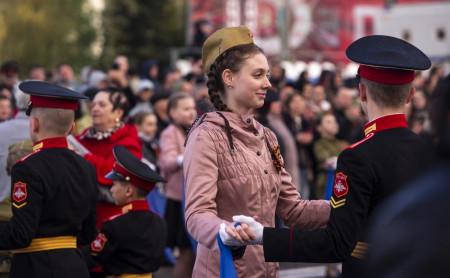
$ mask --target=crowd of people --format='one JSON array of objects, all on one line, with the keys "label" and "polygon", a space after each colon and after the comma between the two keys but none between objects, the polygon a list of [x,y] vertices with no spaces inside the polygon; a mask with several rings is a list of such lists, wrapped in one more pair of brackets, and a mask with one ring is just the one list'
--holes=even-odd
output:
[{"label": "crowd of people", "polygon": [[[61,63],[54,71],[41,65],[33,65],[24,77],[19,75],[19,64],[14,61],[6,61],[1,65],[0,103],[0,199],[7,202],[10,196],[11,180],[6,169],[8,156],[17,154],[8,150],[9,146],[22,142],[20,149],[27,149],[25,140],[29,139],[28,120],[25,114],[29,98],[18,89],[21,80],[45,81],[72,89],[89,98],[80,102],[76,115],[72,148],[95,166],[99,188],[99,201],[97,207],[97,225],[99,230],[106,219],[121,212],[121,207],[116,205],[110,189],[113,185],[113,181],[104,177],[114,166],[113,146],[122,145],[168,181],[159,188],[167,200],[165,215],[168,229],[167,246],[178,249],[178,259],[174,269],[174,277],[191,277],[195,259],[195,254],[185,228],[183,210],[183,170],[186,135],[195,119],[210,111],[225,111],[214,119],[210,117],[207,121],[220,122],[220,128],[227,129],[229,124],[236,126],[238,120],[227,114],[227,105],[222,103],[217,92],[215,98],[208,93],[212,86],[224,86],[212,83],[211,76],[207,79],[201,61],[192,59],[189,72],[183,75],[180,69],[172,64],[161,72],[157,60],[153,59],[142,61],[140,75],[135,75],[125,55],[117,55],[111,68],[104,71],[87,66],[77,76],[69,63]],[[279,60],[269,58],[266,75],[270,76],[263,106],[252,111],[254,118],[274,133],[264,133],[264,129],[255,129],[254,136],[258,137],[262,131],[269,145],[273,142],[278,142],[279,153],[296,189],[304,200],[314,200],[329,199],[330,193],[329,177],[335,174],[337,156],[347,147],[365,137],[364,128],[367,118],[362,112],[356,78],[343,79],[341,70],[338,66],[334,71],[323,70],[318,80],[310,80],[307,70],[300,74],[297,80],[288,80]],[[409,128],[427,140],[433,140],[432,104],[434,91],[445,77],[443,68],[436,64],[425,78],[419,71],[414,82],[416,92],[405,113]],[[201,172],[202,158],[191,150],[188,154],[191,177],[185,173],[186,182],[190,182],[195,172]],[[186,224],[193,237],[203,237],[197,226],[207,227],[208,218],[198,219],[193,216]],[[192,196],[194,188],[187,190],[187,215],[196,215],[200,200]],[[278,211],[280,218],[276,222],[279,227],[292,223],[295,214],[289,215]],[[216,137],[217,148],[229,143],[229,138]],[[273,215],[269,212],[261,222],[272,226]],[[230,80],[230,87],[216,89],[220,91],[231,90],[240,85]],[[235,102],[228,97],[227,104],[231,107],[240,100],[238,95]],[[211,142],[198,146],[190,146],[194,149],[207,148]],[[225,171],[220,180],[234,178]],[[318,227],[325,223],[319,221],[310,226]],[[229,64],[215,65],[226,69]],[[220,202],[238,201],[225,198]],[[207,256],[204,250],[196,256]],[[264,53],[255,48],[251,53]],[[227,215],[242,214],[228,211]],[[232,127],[237,131],[246,127]],[[197,184],[194,190],[202,190]],[[236,105],[232,111],[240,109]],[[2,262],[7,263],[6,257]]]}]

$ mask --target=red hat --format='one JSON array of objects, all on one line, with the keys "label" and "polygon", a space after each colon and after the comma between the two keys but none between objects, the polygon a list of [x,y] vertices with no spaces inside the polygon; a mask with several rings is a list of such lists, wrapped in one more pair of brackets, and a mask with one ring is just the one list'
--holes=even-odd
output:
[{"label": "red hat", "polygon": [[34,95],[30,95],[30,101],[33,107],[40,107],[55,108],[59,108],[75,110],[78,108],[78,100],[66,99],[57,98],[51,97],[40,96]]},{"label": "red hat", "polygon": [[409,83],[413,81],[415,77],[415,70],[409,70],[386,68],[382,68],[363,65],[359,65],[358,74],[362,77],[372,81],[388,84],[405,84]]}]

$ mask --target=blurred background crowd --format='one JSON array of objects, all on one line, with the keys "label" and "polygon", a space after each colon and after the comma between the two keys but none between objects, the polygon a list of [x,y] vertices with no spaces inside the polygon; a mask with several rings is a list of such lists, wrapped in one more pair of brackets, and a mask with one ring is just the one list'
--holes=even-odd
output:
[{"label": "blurred background crowd", "polygon": [[[285,160],[287,168],[305,199],[320,199],[324,197],[327,171],[335,166],[335,159],[344,148],[364,138],[363,126],[368,121],[363,114],[359,102],[358,82],[355,76],[343,77],[344,65],[331,63],[317,64],[307,67],[294,78],[287,78],[286,67],[278,60],[270,60],[271,72],[270,79],[272,87],[267,94],[264,106],[254,112],[256,118],[275,132],[281,145],[281,152]],[[126,55],[117,55],[111,63],[111,67],[104,70],[96,69],[90,66],[84,67],[81,72],[75,73],[70,63],[62,63],[52,69],[36,64],[30,67],[24,76],[19,76],[20,64],[12,59],[1,64],[0,101],[0,122],[13,121],[17,114],[26,107],[25,95],[19,91],[17,87],[21,80],[35,80],[46,81],[70,88],[89,97],[88,101],[83,102],[76,114],[76,124],[73,134],[78,135],[98,122],[92,119],[93,112],[98,119],[97,107],[92,105],[98,91],[104,90],[120,92],[122,101],[119,106],[103,114],[113,113],[115,109],[124,110],[120,117],[124,123],[135,125],[143,142],[144,157],[151,162],[159,169],[160,149],[160,135],[171,123],[168,106],[170,98],[181,93],[190,97],[195,101],[196,116],[215,110],[209,101],[201,60],[180,60],[174,65],[161,69],[157,59],[149,59],[141,62],[139,72],[132,70]],[[436,63],[427,74],[418,73],[415,80],[416,94],[405,112],[409,126],[416,133],[431,141],[434,133],[431,119],[433,96],[435,91],[445,79],[444,68]],[[14,130],[22,134],[26,139],[28,130]],[[319,69],[319,77],[311,78],[311,72],[315,73]],[[15,135],[2,133],[2,139]],[[192,118],[184,125],[188,126],[193,122]],[[1,188],[7,187],[4,183]]]}]

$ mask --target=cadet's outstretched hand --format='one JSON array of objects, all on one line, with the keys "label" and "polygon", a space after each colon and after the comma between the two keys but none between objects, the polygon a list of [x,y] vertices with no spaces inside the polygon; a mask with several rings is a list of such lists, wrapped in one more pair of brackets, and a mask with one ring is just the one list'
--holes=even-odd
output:
[{"label": "cadet's outstretched hand", "polygon": [[233,216],[233,220],[236,222],[240,222],[241,224],[242,225],[247,224],[254,236],[255,237],[251,240],[246,243],[248,244],[253,245],[263,244],[263,232],[264,228],[262,224],[256,221],[259,219],[256,217],[252,217],[241,215],[237,215],[239,216]]}]

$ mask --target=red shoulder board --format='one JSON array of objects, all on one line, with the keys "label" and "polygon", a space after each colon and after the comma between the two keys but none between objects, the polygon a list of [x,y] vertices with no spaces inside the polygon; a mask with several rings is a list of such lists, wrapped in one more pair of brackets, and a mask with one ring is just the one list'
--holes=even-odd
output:
[{"label": "red shoulder board", "polygon": [[38,149],[33,152],[18,160],[17,162],[21,162],[26,160],[27,158],[36,153],[40,151],[42,149]]},{"label": "red shoulder board", "polygon": [[352,149],[368,140],[373,137],[375,133],[369,133],[365,138],[353,144],[346,148],[348,149]]},{"label": "red shoulder board", "polygon": [[107,241],[107,240],[106,236],[102,233],[99,233],[96,239],[91,243],[91,247],[92,251],[98,252],[102,251]]},{"label": "red shoulder board", "polygon": [[349,189],[347,181],[347,175],[345,175],[341,172],[340,172],[336,174],[336,175],[333,187],[333,192],[336,197],[339,198],[344,196],[347,195]]},{"label": "red shoulder board", "polygon": [[26,189],[27,184],[19,181],[19,182],[14,183],[14,185],[12,193],[13,200],[18,203],[19,203],[23,201],[27,198],[27,187]]},{"label": "red shoulder board", "polygon": [[106,219],[104,222],[113,220],[114,219],[122,215],[122,213],[118,214],[116,214]]}]

